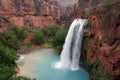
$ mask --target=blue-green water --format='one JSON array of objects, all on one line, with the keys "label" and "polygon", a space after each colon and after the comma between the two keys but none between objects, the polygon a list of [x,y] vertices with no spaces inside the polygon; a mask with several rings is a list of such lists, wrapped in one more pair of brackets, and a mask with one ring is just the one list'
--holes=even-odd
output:
[{"label": "blue-green water", "polygon": [[77,71],[73,71],[65,69],[58,69],[54,68],[54,64],[60,60],[60,56],[58,55],[57,54],[57,53],[50,49],[45,49],[41,50],[40,54],[41,54],[40,56],[41,60],[40,58],[40,63],[36,65],[35,63],[35,67],[30,70],[32,73],[34,78],[36,78],[38,80],[89,80],[89,76],[87,72],[83,69],[81,67],[81,69]]}]

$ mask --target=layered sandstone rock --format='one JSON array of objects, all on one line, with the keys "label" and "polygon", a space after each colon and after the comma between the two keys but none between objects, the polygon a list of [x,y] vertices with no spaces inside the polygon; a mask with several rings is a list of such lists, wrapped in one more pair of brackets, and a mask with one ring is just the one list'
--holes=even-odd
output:
[{"label": "layered sandstone rock", "polygon": [[43,0],[0,0],[0,27],[3,28],[15,25],[21,26],[22,25],[26,25],[30,28],[32,29],[35,28],[44,27],[50,24],[55,24],[60,18],[60,7],[58,3],[54,1],[53,3],[53,1]]}]

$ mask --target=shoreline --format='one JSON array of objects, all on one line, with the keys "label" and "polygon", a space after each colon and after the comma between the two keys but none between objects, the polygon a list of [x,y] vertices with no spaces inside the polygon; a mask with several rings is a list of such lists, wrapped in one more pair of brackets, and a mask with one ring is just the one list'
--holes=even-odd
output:
[{"label": "shoreline", "polygon": [[17,53],[20,54],[28,54],[33,51],[37,49],[43,49],[41,48],[51,49],[55,49],[53,47],[47,44],[43,44],[41,45],[34,45],[22,46],[21,47],[16,53],[17,55]]},{"label": "shoreline", "polygon": [[51,47],[46,47],[45,45],[39,46],[33,46],[35,45],[31,46],[30,50],[31,49],[30,51],[26,50],[24,51],[27,51],[23,54],[20,53],[20,55],[24,56],[24,59],[21,60],[16,62],[17,65],[16,68],[18,71],[16,75],[17,76],[24,76],[32,78],[31,75],[32,77],[32,73],[29,71],[33,69],[31,68],[34,68],[36,66],[32,64],[36,64],[40,63],[41,59],[41,56],[40,58],[42,51],[42,50],[46,49],[50,49],[55,50]]}]

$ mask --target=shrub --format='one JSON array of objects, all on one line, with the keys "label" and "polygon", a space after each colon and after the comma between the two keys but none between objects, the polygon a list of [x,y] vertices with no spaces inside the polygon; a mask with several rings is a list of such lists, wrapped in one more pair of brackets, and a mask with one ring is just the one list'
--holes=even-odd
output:
[{"label": "shrub", "polygon": [[55,36],[55,34],[60,28],[60,26],[55,24],[56,25],[50,25],[45,28],[41,29],[43,32],[43,33],[49,37]]},{"label": "shrub", "polygon": [[10,80],[8,79],[13,80],[31,80],[31,79],[23,77],[13,78],[11,78],[15,72],[15,60],[16,58],[15,53],[14,51],[18,49],[19,49],[20,45],[20,40],[23,40],[24,39],[26,35],[25,28],[23,27],[19,29],[18,27],[13,27],[15,28],[12,28],[3,32],[0,32],[0,80]]},{"label": "shrub", "polygon": [[24,40],[27,35],[28,31],[29,31],[27,27],[25,26],[20,27],[16,26],[13,27],[12,28],[11,26],[10,31],[12,31],[20,41]]},{"label": "shrub", "polygon": [[61,51],[63,47],[63,45],[59,46],[57,46],[54,48],[58,51]]},{"label": "shrub", "polygon": [[1,65],[0,66],[0,80],[7,80],[13,75],[15,71],[15,67],[13,66]]},{"label": "shrub", "polygon": [[14,61],[16,57],[15,56],[14,51],[9,48],[5,46],[0,42],[0,80],[8,80],[8,78],[12,76],[15,71],[15,62]]},{"label": "shrub", "polygon": [[108,80],[108,79],[104,74],[104,68],[103,67],[97,59],[92,65],[91,69],[91,73],[94,74],[93,80]]},{"label": "shrub", "polygon": [[1,65],[2,63],[12,65],[10,64],[14,64],[15,56],[14,51],[9,48],[2,45],[0,45],[0,61]]},{"label": "shrub", "polygon": [[54,42],[54,40],[55,39],[51,38],[47,40],[46,43],[47,44],[52,46]]},{"label": "shrub", "polygon": [[53,46],[57,47],[58,50],[61,50],[65,40],[67,33],[67,29],[62,28],[60,29],[56,32],[56,33],[54,37],[54,41]]},{"label": "shrub", "polygon": [[20,45],[20,42],[19,39],[13,34],[14,33],[8,30],[6,31],[5,31],[1,33],[0,34],[0,40],[2,43],[10,48],[13,48],[15,50],[19,49]]},{"label": "shrub", "polygon": [[34,32],[34,36],[33,41],[34,43],[39,45],[40,44],[44,42],[44,33],[39,29],[40,30],[35,30]]}]

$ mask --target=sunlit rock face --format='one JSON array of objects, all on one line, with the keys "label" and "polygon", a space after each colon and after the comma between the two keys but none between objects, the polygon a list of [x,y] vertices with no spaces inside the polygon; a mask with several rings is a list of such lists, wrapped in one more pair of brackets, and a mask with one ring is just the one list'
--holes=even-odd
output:
[{"label": "sunlit rock face", "polygon": [[21,26],[22,25],[26,25],[31,29],[35,29],[40,27],[44,27],[50,24],[55,24],[58,20],[59,22],[60,16],[60,8],[59,4],[55,1],[41,0],[0,0],[0,27],[3,28],[15,25]]}]

